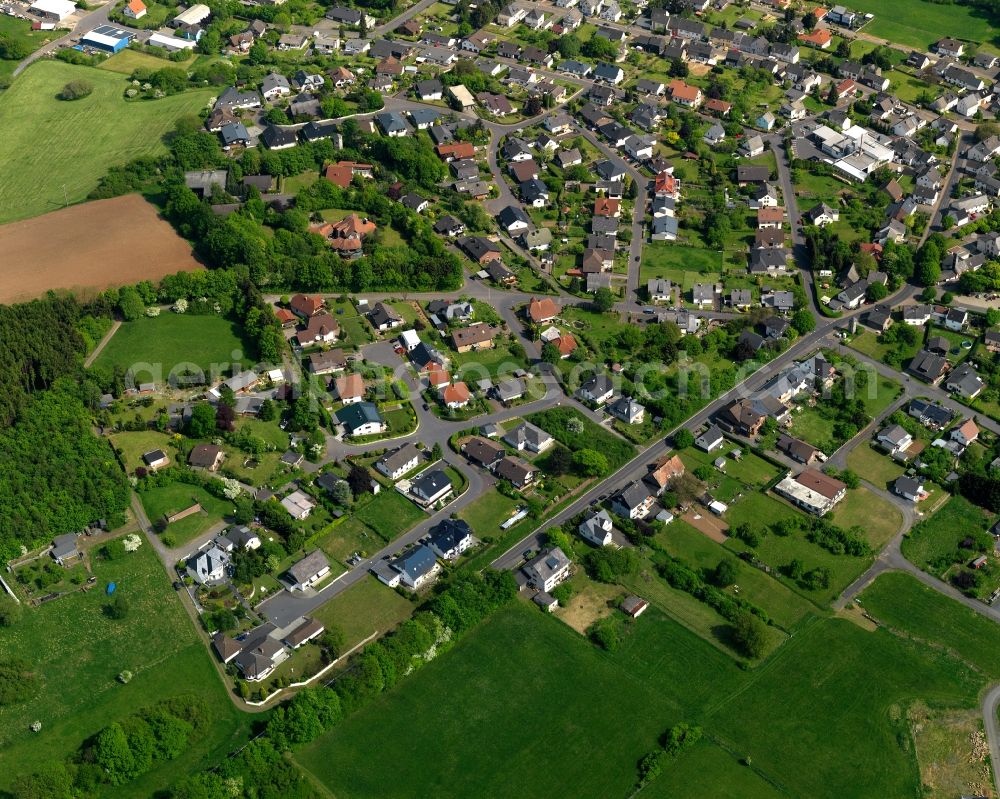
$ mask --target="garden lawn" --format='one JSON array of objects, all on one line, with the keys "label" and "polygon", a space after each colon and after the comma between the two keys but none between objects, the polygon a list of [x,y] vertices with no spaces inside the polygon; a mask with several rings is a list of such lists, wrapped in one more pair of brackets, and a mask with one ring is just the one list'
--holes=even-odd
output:
[{"label": "garden lawn", "polygon": [[[558,441],[574,451],[586,448],[598,451],[606,457],[611,471],[615,471],[634,457],[636,453],[635,447],[618,436],[606,430],[574,409],[564,408],[555,408],[527,415],[526,420],[546,431]],[[583,429],[581,433],[574,433],[566,428],[566,423],[571,417],[582,421]]]},{"label": "garden lawn", "polygon": [[[752,488],[760,488],[766,485],[779,474],[779,468],[742,446],[727,440],[721,451],[706,453],[694,448],[688,448],[681,453],[682,460],[691,470],[699,465],[710,465],[724,453],[726,458],[725,474],[738,480],[746,486]],[[728,457],[728,453],[734,449],[741,449],[742,457],[738,461]]]},{"label": "garden lawn", "polygon": [[[216,92],[212,89],[198,89],[160,99],[128,102],[122,96],[127,84],[122,76],[108,71],[43,59],[28,67],[0,97],[0,130],[4,130],[5,150],[19,154],[0,163],[0,223],[31,217],[83,200],[109,168],[143,155],[158,155],[166,151],[161,137],[172,129],[179,118],[199,112]],[[85,80],[94,86],[93,94],[83,99],[66,103],[55,98],[65,84],[72,80]]]},{"label": "garden lawn", "polygon": [[470,385],[481,379],[509,376],[515,369],[525,369],[527,365],[523,357],[514,357],[510,350],[509,342],[502,337],[498,337],[498,345],[490,349],[461,353],[448,352],[453,362],[453,371]]},{"label": "garden lawn", "polygon": [[719,251],[685,246],[670,242],[654,242],[644,246],[640,268],[640,285],[644,285],[649,278],[663,276],[666,270],[681,270],[686,272],[717,273],[722,270],[722,256]]},{"label": "garden lawn", "polygon": [[[849,343],[850,347],[874,359],[881,361],[885,358],[886,354],[897,350],[897,345],[886,345],[879,343],[877,334],[872,331],[864,331],[853,338]],[[919,340],[916,344],[904,347],[901,351],[903,361],[908,362],[919,350],[921,346]]]},{"label": "garden lawn", "polygon": [[931,517],[912,528],[903,539],[902,550],[904,556],[919,567],[939,576],[953,563],[961,559],[972,560],[973,550],[963,550],[969,557],[954,557],[959,551],[959,543],[967,536],[984,533],[992,519],[985,511],[958,494],[950,499]]},{"label": "garden lawn", "polygon": [[415,606],[402,596],[369,575],[363,580],[317,608],[312,615],[327,626],[335,626],[344,632],[346,649],[354,646],[375,632],[383,633],[395,627],[411,615]]},{"label": "garden lawn", "polygon": [[338,523],[335,523],[315,542],[327,555],[336,560],[346,564],[347,559],[356,552],[372,553],[376,551],[384,545],[385,541],[377,535],[363,523],[354,517],[349,517]]},{"label": "garden lawn", "polygon": [[144,431],[128,431],[115,434],[109,437],[115,449],[120,451],[127,474],[132,474],[136,468],[145,467],[141,455],[159,448],[173,463],[177,454],[175,450],[168,446],[171,440],[169,435],[153,430]]},{"label": "garden lawn", "polygon": [[834,421],[822,415],[816,407],[801,406],[801,410],[795,408],[791,414],[792,424],[792,434],[819,448],[829,454],[836,448],[833,433]]},{"label": "garden lawn", "polygon": [[888,488],[897,478],[905,473],[905,469],[898,463],[866,443],[860,443],[848,455],[847,463],[848,467],[862,478],[881,488]]},{"label": "garden lawn", "polygon": [[[895,401],[902,391],[902,386],[897,382],[879,375],[877,384],[866,388],[859,391],[860,398],[864,403],[867,414],[874,419],[878,416]],[[874,391],[869,390],[874,387]]]},{"label": "garden lawn", "polygon": [[410,529],[421,520],[426,518],[426,513],[395,490],[384,489],[367,504],[356,511],[355,517],[366,525],[388,542]]},{"label": "garden lawn", "polygon": [[862,486],[856,489],[849,489],[845,497],[834,509],[828,518],[845,530],[857,525],[863,529],[863,536],[877,553],[899,530],[903,523],[902,513],[891,503]]},{"label": "garden lawn", "polygon": [[494,490],[489,490],[461,510],[457,516],[469,523],[474,535],[480,538],[493,538],[501,534],[500,525],[513,515],[519,505],[518,500],[505,496]]},{"label": "garden lawn", "polygon": [[155,317],[143,317],[137,320],[123,323],[98,356],[94,366],[109,367],[118,366],[129,370],[139,363],[144,366],[134,369],[136,383],[152,381],[162,386],[176,367],[197,366],[209,379],[214,363],[217,377],[227,377],[233,364],[250,365],[253,354],[249,342],[244,342],[239,325],[221,316],[178,314],[166,311]]},{"label": "garden lawn", "polygon": [[991,45],[990,50],[997,50],[996,27],[998,21],[979,10],[965,5],[944,5],[924,0],[858,0],[850,5],[853,10],[875,14],[874,20],[862,29],[865,33],[924,51],[928,50],[931,44],[943,37],[952,37]]},{"label": "garden lawn", "polygon": [[180,482],[176,482],[165,486],[154,488],[141,492],[139,496],[150,522],[154,524],[166,515],[182,510],[197,502],[201,504],[202,511],[170,524],[163,534],[173,539],[172,547],[183,544],[201,535],[223,520],[226,514],[232,512],[233,506],[231,502],[216,497],[201,487]]},{"label": "garden lawn", "polygon": [[[106,789],[102,795],[110,797],[150,797],[176,781],[178,775],[208,768],[245,740],[249,732],[249,717],[237,712],[210,660],[210,655],[170,587],[168,577],[148,541],[139,550],[114,562],[94,560],[95,587],[25,611],[23,619],[12,628],[0,628],[0,651],[17,654],[33,663],[40,680],[40,691],[24,704],[0,708],[0,788],[7,789],[14,777],[70,756],[87,739],[108,724],[163,699],[184,694],[195,694],[211,714],[205,736],[176,760],[165,763],[130,785]],[[127,618],[118,622],[107,617],[103,610],[108,601],[103,589],[113,580],[130,605]],[[133,679],[125,686],[115,679],[124,669],[133,672]],[[37,719],[44,723],[40,734],[29,732],[28,725]]]}]

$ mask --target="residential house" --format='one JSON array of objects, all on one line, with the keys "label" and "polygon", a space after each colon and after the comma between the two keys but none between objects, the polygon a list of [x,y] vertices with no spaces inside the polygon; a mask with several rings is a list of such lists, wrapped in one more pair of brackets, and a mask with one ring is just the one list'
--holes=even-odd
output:
[{"label": "residential house", "polygon": [[984,382],[972,366],[967,363],[958,365],[947,377],[945,383],[946,390],[959,394],[966,400],[971,400],[978,396],[984,388]]},{"label": "residential house", "polygon": [[372,402],[362,401],[344,406],[335,413],[338,423],[342,425],[347,433],[352,436],[363,436],[377,434],[385,432],[387,427],[377,407]]},{"label": "residential house", "polygon": [[620,397],[608,406],[609,413],[627,424],[640,424],[644,421],[645,407],[632,398]]},{"label": "residential house", "polygon": [[915,503],[927,497],[922,481],[918,478],[902,475],[893,482],[893,492]]},{"label": "residential house", "polygon": [[543,430],[528,422],[524,422],[504,436],[502,440],[517,451],[526,451],[537,454],[547,451],[555,443],[552,436]]},{"label": "residential house", "polygon": [[613,539],[612,535],[613,525],[612,519],[606,510],[601,509],[590,514],[579,524],[578,531],[581,537],[595,546],[602,547],[610,545]]},{"label": "residential house", "polygon": [[291,583],[289,589],[293,591],[297,590],[304,591],[311,588],[329,574],[331,570],[326,556],[322,550],[317,549],[310,553],[290,567],[287,573]]},{"label": "residential house", "polygon": [[518,457],[506,456],[496,465],[494,470],[498,478],[509,481],[514,487],[520,490],[534,482],[540,470]]},{"label": "residential house", "polygon": [[377,302],[367,314],[368,319],[373,328],[379,332],[383,332],[394,329],[402,325],[404,321],[398,312],[390,306],[382,302]]},{"label": "residential house", "polygon": [[602,405],[610,399],[615,391],[612,382],[606,375],[599,374],[592,377],[583,383],[577,391],[577,396],[587,402],[593,403],[597,405]]},{"label": "residential house", "polygon": [[320,343],[330,343],[336,341],[340,331],[339,323],[329,314],[321,313],[305,319],[305,325],[295,335],[296,340],[300,347],[305,347]]},{"label": "residential house", "polygon": [[704,431],[695,438],[695,446],[700,449],[706,452],[711,452],[723,445],[724,441],[724,437],[722,432],[717,425],[711,425]]},{"label": "residential house", "polygon": [[951,439],[956,442],[962,447],[966,447],[976,441],[979,435],[979,429],[974,420],[970,418],[951,431]]},{"label": "residential house", "polygon": [[644,518],[652,508],[654,498],[647,486],[642,481],[634,481],[615,494],[611,500],[612,511],[623,518],[634,519]]},{"label": "residential house", "polygon": [[458,409],[466,407],[471,400],[472,396],[470,391],[466,383],[462,381],[457,382],[447,385],[441,390],[440,394],[443,404],[450,409]]},{"label": "residential house", "polygon": [[789,474],[775,486],[775,491],[796,506],[814,515],[823,516],[846,496],[847,487],[845,483],[810,467],[794,477]]},{"label": "residential house", "polygon": [[201,468],[210,471],[217,471],[224,459],[225,455],[221,447],[213,444],[198,444],[193,447],[188,456],[188,465],[197,468]]},{"label": "residential house", "polygon": [[778,436],[776,444],[776,449],[791,459],[808,466],[821,458],[822,454],[817,448],[801,440],[783,433]]},{"label": "residential house", "polygon": [[471,527],[464,520],[447,518],[430,528],[427,546],[440,558],[447,561],[455,561],[472,546],[473,542]]},{"label": "residential house", "polygon": [[899,425],[889,425],[880,430],[876,436],[876,443],[890,455],[895,456],[903,453],[911,447],[913,443],[913,438],[904,428]]},{"label": "residential house", "polygon": [[559,546],[540,554],[524,566],[524,571],[531,586],[537,590],[549,593],[569,576],[571,566],[571,562]]},{"label": "residential house", "polygon": [[412,443],[407,443],[387,453],[378,459],[374,465],[377,470],[390,479],[395,481],[418,466],[421,460],[421,451]]},{"label": "residential house", "polygon": [[462,446],[462,450],[465,455],[473,464],[492,471],[505,456],[507,451],[501,445],[481,437],[471,437]]},{"label": "residential house", "polygon": [[427,506],[432,505],[443,499],[452,493],[453,487],[448,475],[441,468],[433,468],[425,471],[411,481],[410,488],[411,495],[422,505]]},{"label": "residential house", "polygon": [[[316,506],[316,502],[307,494],[299,489],[291,493],[282,499],[280,503],[285,510],[296,520],[302,520],[309,517]],[[302,459],[298,452],[293,454],[298,456],[297,460],[300,464]]]}]

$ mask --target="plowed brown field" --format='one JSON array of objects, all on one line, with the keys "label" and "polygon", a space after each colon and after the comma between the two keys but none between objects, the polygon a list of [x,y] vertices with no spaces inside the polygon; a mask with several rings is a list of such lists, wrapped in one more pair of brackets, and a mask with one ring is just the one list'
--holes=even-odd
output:
[{"label": "plowed brown field", "polygon": [[155,280],[178,271],[202,268],[193,256],[190,245],[175,233],[169,223],[159,217],[156,208],[140,196],[135,194],[111,199],[88,202],[30,219],[0,226],[0,304],[24,301],[41,295],[50,289],[71,291],[84,298],[110,286],[131,284],[144,279]]}]

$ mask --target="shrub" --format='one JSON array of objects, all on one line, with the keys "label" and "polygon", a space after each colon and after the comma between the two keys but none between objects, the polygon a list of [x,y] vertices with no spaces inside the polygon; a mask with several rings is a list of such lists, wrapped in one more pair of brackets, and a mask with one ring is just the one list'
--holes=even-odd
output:
[{"label": "shrub", "polygon": [[60,92],[57,96],[60,100],[70,101],[82,99],[92,94],[94,88],[92,84],[85,80],[76,80],[66,83]]}]

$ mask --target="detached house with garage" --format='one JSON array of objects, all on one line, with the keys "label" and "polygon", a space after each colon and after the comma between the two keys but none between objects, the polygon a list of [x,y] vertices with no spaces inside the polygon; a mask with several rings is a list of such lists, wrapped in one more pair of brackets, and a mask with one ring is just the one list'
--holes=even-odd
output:
[{"label": "detached house with garage", "polygon": [[421,458],[421,453],[413,443],[408,443],[390,452],[385,454],[375,462],[375,468],[385,476],[394,481],[399,479],[405,474],[413,470],[419,465]]},{"label": "detached house with garage", "polygon": [[612,382],[607,376],[600,374],[593,377],[583,383],[577,391],[577,396],[585,401],[593,403],[597,405],[602,405],[610,399],[614,393],[614,388]]},{"label": "detached house with garage", "polygon": [[547,451],[554,443],[553,437],[543,430],[525,421],[520,425],[506,434],[503,438],[504,442],[518,451],[526,451],[537,454]]},{"label": "detached house with garage", "polygon": [[329,563],[324,553],[317,549],[290,567],[287,573],[290,580],[289,589],[293,591],[304,591],[311,588],[331,572]]},{"label": "detached house with garage", "polygon": [[429,529],[428,547],[440,558],[447,561],[453,561],[457,559],[472,546],[473,542],[471,527],[464,520],[447,518]]}]

